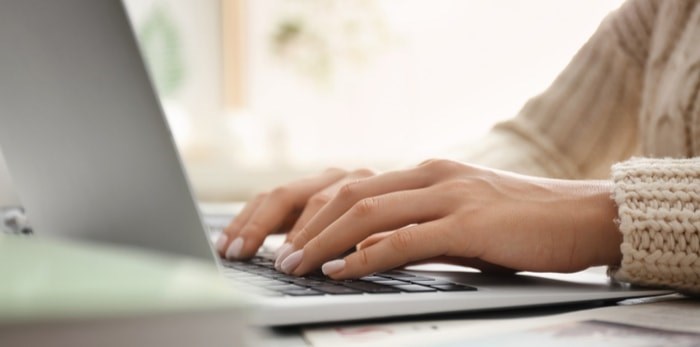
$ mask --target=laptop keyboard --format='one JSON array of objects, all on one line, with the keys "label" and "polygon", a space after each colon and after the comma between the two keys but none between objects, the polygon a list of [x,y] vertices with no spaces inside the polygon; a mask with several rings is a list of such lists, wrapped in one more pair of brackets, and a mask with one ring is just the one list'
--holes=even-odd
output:
[{"label": "laptop keyboard", "polygon": [[247,261],[234,261],[222,260],[225,269],[224,275],[247,287],[252,287],[256,293],[266,296],[309,296],[405,293],[451,292],[464,291],[475,291],[476,288],[466,285],[435,278],[420,276],[400,271],[390,271],[378,273],[355,280],[349,280],[337,281],[325,276],[319,272],[302,277],[291,276],[277,271],[274,267],[274,261],[265,257],[257,256]]}]

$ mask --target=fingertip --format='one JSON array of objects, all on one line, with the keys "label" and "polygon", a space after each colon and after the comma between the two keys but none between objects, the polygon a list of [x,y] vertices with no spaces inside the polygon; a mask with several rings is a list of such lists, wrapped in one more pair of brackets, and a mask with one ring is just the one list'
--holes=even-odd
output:
[{"label": "fingertip", "polygon": [[346,265],[346,261],[343,259],[334,259],[336,260],[329,261],[323,264],[321,269],[325,276],[331,276],[335,274],[340,274],[344,270]]},{"label": "fingertip", "polygon": [[244,240],[242,237],[238,237],[232,241],[229,245],[224,256],[228,259],[239,259],[241,256],[241,252],[244,245]]},{"label": "fingertip", "polygon": [[274,255],[275,259],[276,260],[280,258],[283,254],[288,255],[288,251],[290,247],[292,247],[291,243],[290,242],[286,242],[283,244],[276,250]]},{"label": "fingertip", "polygon": [[304,249],[299,250],[295,251],[288,256],[282,262],[280,267],[282,272],[289,274],[293,274],[296,269],[297,269],[303,258]]},{"label": "fingertip", "polygon": [[221,255],[225,254],[226,248],[228,242],[228,238],[227,234],[222,232],[219,237],[217,241],[216,240],[215,248]]},{"label": "fingertip", "polygon": [[294,249],[291,243],[286,243],[277,251],[279,252],[277,255],[274,266],[276,270],[282,272],[281,264],[294,250]]}]

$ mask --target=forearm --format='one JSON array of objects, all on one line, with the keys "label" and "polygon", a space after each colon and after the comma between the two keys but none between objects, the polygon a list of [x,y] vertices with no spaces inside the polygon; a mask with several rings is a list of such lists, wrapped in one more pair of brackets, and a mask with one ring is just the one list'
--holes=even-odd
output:
[{"label": "forearm", "polygon": [[528,101],[515,118],[499,124],[483,139],[476,141],[459,155],[452,156],[466,162],[537,176],[571,179],[608,178],[610,165],[630,157],[637,147],[638,135],[636,126],[644,80],[644,68],[651,34],[643,29],[652,25],[655,17],[653,12],[646,16],[639,16],[640,9],[655,8],[646,0],[629,1],[608,17],[547,90]]}]

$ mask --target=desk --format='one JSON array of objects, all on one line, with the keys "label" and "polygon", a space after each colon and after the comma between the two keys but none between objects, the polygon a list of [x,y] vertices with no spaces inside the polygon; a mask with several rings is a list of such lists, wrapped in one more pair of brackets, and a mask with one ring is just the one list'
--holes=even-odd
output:
[{"label": "desk", "polygon": [[525,309],[485,313],[472,313],[439,318],[429,321],[397,321],[381,324],[360,324],[331,328],[311,328],[304,331],[305,337],[316,346],[348,347],[425,346],[450,347],[459,346],[551,346],[589,346],[606,347],[629,346],[645,347],[658,346],[697,346],[700,336],[700,301],[673,294],[661,297],[626,300],[616,305],[598,307],[591,305],[560,306],[547,309]]},{"label": "desk", "polygon": [[[256,346],[267,347],[306,347],[313,345],[304,338],[304,330],[309,328],[318,329],[343,327],[344,328],[351,329],[368,324],[405,324],[409,325],[413,323],[417,326],[427,326],[425,316],[420,318],[404,319],[397,319],[374,321],[370,323],[351,323],[327,325],[278,328],[265,329],[259,333]],[[490,320],[495,321],[519,318],[536,317],[545,317],[564,313],[601,307],[600,304],[591,304],[566,305],[548,308],[536,308],[476,313],[468,313],[434,316],[430,318],[432,322],[440,323],[453,322],[457,320]],[[329,343],[328,347],[341,347]],[[323,347],[327,345],[320,344],[319,347]]]}]

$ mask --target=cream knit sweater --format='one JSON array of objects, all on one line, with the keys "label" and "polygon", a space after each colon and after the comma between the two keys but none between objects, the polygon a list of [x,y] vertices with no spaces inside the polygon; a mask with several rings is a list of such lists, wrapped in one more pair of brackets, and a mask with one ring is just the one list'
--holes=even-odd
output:
[{"label": "cream knit sweater", "polygon": [[618,280],[645,285],[668,287],[700,294],[700,0],[630,0],[604,20],[597,31],[546,91],[530,100],[515,119],[497,125],[487,137],[469,151],[466,161],[533,175],[574,179],[611,177],[615,185],[613,197],[619,209],[619,228],[623,235],[621,265],[609,268],[611,275]]}]

